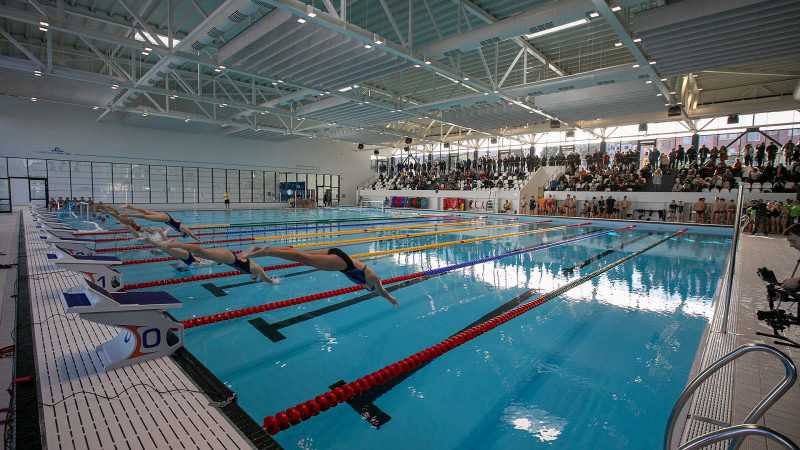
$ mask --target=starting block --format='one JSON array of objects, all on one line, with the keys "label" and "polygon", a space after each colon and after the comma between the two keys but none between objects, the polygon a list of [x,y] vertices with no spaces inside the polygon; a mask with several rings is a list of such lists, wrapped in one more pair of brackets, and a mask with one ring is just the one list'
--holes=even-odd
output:
[{"label": "starting block", "polygon": [[119,265],[123,262],[114,256],[100,255],[82,245],[74,243],[54,243],[47,253],[47,258],[54,261],[57,266],[65,269],[86,274],[89,279],[104,289],[116,292],[123,287],[122,274],[112,266]]},{"label": "starting block", "polygon": [[66,313],[76,313],[83,319],[98,323],[114,326],[124,330],[111,340],[100,345],[96,348],[106,371],[170,355],[183,344],[183,325],[167,314],[164,310],[182,307],[182,303],[167,292],[144,292],[112,293],[87,280],[86,286],[79,287],[62,293]]}]

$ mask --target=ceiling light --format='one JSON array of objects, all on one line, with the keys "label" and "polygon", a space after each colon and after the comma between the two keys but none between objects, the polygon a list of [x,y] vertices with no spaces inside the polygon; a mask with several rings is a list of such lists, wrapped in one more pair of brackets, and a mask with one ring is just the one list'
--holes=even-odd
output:
[{"label": "ceiling light", "polygon": [[600,13],[595,11],[593,11],[589,13],[589,17],[592,18],[596,18],[600,16]]},{"label": "ceiling light", "polygon": [[173,95],[168,96],[170,97],[170,99],[174,100],[178,98],[178,96],[173,94]]},{"label": "ceiling light", "polygon": [[414,64],[413,67],[418,68],[422,67],[418,64]]},{"label": "ceiling light", "polygon": [[274,86],[278,86],[276,85],[279,83],[275,82],[270,83]]},{"label": "ceiling light", "polygon": [[140,53],[144,56],[149,56],[150,53],[145,51],[143,51]]},{"label": "ceiling light", "polygon": [[497,94],[499,91],[498,90],[494,90],[493,93]]},{"label": "ceiling light", "polygon": [[660,81],[665,82],[667,81],[667,78],[661,78]]},{"label": "ceiling light", "polygon": [[621,42],[617,42],[613,45],[616,47],[620,47],[623,46],[623,43]]},{"label": "ceiling light", "polygon": [[665,103],[665,106],[671,106],[671,104],[669,103]]},{"label": "ceiling light", "polygon": [[465,77],[464,76],[463,81],[469,81],[469,77]]},{"label": "ceiling light", "polygon": [[307,21],[303,18],[299,18],[298,17],[297,22],[301,24],[305,24],[306,22]]},{"label": "ceiling light", "polygon": [[99,106],[93,106],[92,109],[94,110],[98,110],[99,108]]},{"label": "ceiling light", "polygon": [[306,15],[308,15],[308,17],[313,18],[317,16],[315,12],[310,12]]},{"label": "ceiling light", "polygon": [[672,95],[676,95],[676,91],[670,91],[669,94]]},{"label": "ceiling light", "polygon": [[142,117],[147,117],[149,114],[147,112],[143,112],[142,115]]},{"label": "ceiling light", "polygon": [[366,44],[365,43],[364,48],[369,49],[373,48],[372,47],[370,44]]},{"label": "ceiling light", "polygon": [[190,122],[191,119],[188,117],[183,121],[186,123]]},{"label": "ceiling light", "polygon": [[359,88],[359,85],[358,84],[354,84],[353,87],[355,89]]},{"label": "ceiling light", "polygon": [[602,119],[598,117],[596,118],[594,119],[596,120],[600,120]]},{"label": "ceiling light", "polygon": [[226,103],[223,103],[219,104],[220,109],[221,108],[224,108],[228,106]]},{"label": "ceiling light", "polygon": [[328,95],[332,93],[329,91],[326,91],[323,93]]},{"label": "ceiling light", "polygon": [[119,89],[119,85],[117,84],[112,84],[111,89],[115,90]]},{"label": "ceiling light", "polygon": [[699,91],[703,91],[703,88],[698,87],[696,90]]},{"label": "ceiling light", "polygon": [[617,5],[613,6],[612,5],[611,9],[613,12],[617,12],[621,10],[622,8],[621,6]]},{"label": "ceiling light", "polygon": [[640,38],[634,38],[633,41],[635,43],[641,43],[642,41],[642,39]]},{"label": "ceiling light", "polygon": [[488,92],[484,92],[483,94],[484,96],[488,96],[490,94]]},{"label": "ceiling light", "polygon": [[42,72],[38,69],[33,71],[34,76],[39,77],[43,76],[42,75]]},{"label": "ceiling light", "polygon": [[43,32],[48,32],[49,29],[46,27],[39,27],[39,30]]},{"label": "ceiling light", "polygon": [[267,113],[263,111],[259,112],[260,115],[266,115]]},{"label": "ceiling light", "polygon": [[650,66],[651,65],[655,65],[656,63],[656,61],[649,61]]},{"label": "ceiling light", "polygon": [[371,102],[365,100],[363,103],[368,104]]},{"label": "ceiling light", "polygon": [[37,102],[38,100],[39,99],[35,97],[31,97],[31,101],[33,102]]},{"label": "ceiling light", "polygon": [[144,51],[149,52],[153,51],[151,50],[153,49],[149,47],[145,47],[144,50]]},{"label": "ceiling light", "polygon": [[45,27],[49,27],[49,23],[44,21],[40,21],[39,24],[40,26]]},{"label": "ceiling light", "polygon": [[645,83],[647,84],[651,84],[654,82],[651,80],[646,80]]},{"label": "ceiling light", "polygon": [[677,102],[676,105],[682,105],[682,102]]},{"label": "ceiling light", "polygon": [[696,78],[700,75],[698,74],[694,74],[694,72],[691,76],[695,78]]},{"label": "ceiling light", "polygon": [[352,86],[347,86],[340,89],[337,90],[342,93],[347,92],[353,89]]},{"label": "ceiling light", "polygon": [[427,60],[425,62],[426,65],[431,65],[432,63],[431,61]]},{"label": "ceiling light", "polygon": [[664,94],[661,93],[657,93],[657,96],[660,97]]},{"label": "ceiling light", "polygon": [[221,69],[217,67],[217,68],[214,69],[214,71],[218,73],[222,71],[222,69]]},{"label": "ceiling light", "polygon": [[279,80],[276,81],[279,83],[284,83],[284,81],[279,79]]},{"label": "ceiling light", "polygon": [[377,45],[382,45],[383,43],[383,41],[382,41],[378,39],[373,42]]},{"label": "ceiling light", "polygon": [[632,68],[636,69],[640,67],[640,65],[638,64],[634,64],[633,63]]},{"label": "ceiling light", "polygon": [[525,35],[526,38],[531,39],[545,35],[553,33],[570,28],[588,23],[589,19],[585,18],[581,18],[581,19],[571,22],[543,30],[530,34]]}]

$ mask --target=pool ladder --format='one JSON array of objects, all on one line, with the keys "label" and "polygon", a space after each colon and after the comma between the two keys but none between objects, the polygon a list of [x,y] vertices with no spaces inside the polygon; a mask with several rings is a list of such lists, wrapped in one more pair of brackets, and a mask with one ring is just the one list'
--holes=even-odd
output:
[{"label": "pool ladder", "polygon": [[680,446],[677,450],[690,450],[699,449],[715,443],[731,439],[728,450],[736,450],[745,438],[752,435],[762,436],[779,444],[784,448],[792,450],[800,450],[798,446],[784,435],[767,427],[756,424],[766,411],[786,393],[796,381],[797,375],[795,364],[787,355],[774,347],[762,344],[748,344],[737,348],[721,358],[699,373],[685,388],[673,407],[668,423],[664,440],[664,450],[672,450],[672,438],[677,420],[679,415],[695,392],[705,381],[723,367],[747,353],[754,352],[763,352],[774,356],[783,363],[785,371],[784,378],[757,404],[750,411],[741,424],[722,428],[698,437]]}]

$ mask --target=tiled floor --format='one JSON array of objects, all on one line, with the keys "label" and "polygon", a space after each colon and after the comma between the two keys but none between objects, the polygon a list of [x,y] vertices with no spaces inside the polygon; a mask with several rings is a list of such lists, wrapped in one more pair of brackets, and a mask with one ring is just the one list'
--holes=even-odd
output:
[{"label": "tiled floor", "polygon": [[83,320],[71,314],[65,315],[60,297],[63,290],[83,283],[83,276],[62,270],[50,263],[45,254],[46,246],[32,227],[30,214],[25,211],[24,216],[36,356],[37,376],[41,406],[41,426],[46,447],[56,449],[221,449],[252,448],[250,444],[209,401],[170,358],[163,358],[108,372],[104,371],[94,347],[118,334],[118,330]]}]

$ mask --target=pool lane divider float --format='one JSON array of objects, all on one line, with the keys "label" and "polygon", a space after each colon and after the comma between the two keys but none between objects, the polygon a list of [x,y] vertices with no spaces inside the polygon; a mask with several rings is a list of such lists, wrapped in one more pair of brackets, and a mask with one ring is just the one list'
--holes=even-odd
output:
[{"label": "pool lane divider float", "polygon": [[[468,217],[464,216],[450,216],[438,218],[415,218],[385,222],[363,223],[352,223],[304,226],[300,226],[276,228],[262,228],[247,230],[206,232],[194,234],[199,237],[212,236],[223,236],[246,234],[252,234],[266,232],[289,231],[296,231],[318,229],[361,227],[368,225],[381,225],[398,224],[420,222],[440,222],[444,224],[466,219],[477,220],[484,218],[483,216]],[[95,243],[124,242],[138,239],[131,236],[126,237],[106,238],[94,239]],[[183,236],[176,233],[173,233],[166,236],[177,238]]]},{"label": "pool lane divider float", "polygon": [[[558,226],[526,231],[508,233],[471,238],[428,244],[362,253],[350,255],[355,258],[369,258],[392,254],[420,251],[489,240],[535,234],[563,229],[587,226],[592,222],[578,224]],[[123,290],[131,290],[201,281],[246,275],[237,270],[223,272],[194,275],[193,276],[149,281],[129,284],[122,287]],[[261,267],[266,271],[273,271],[305,266],[298,262],[293,262]],[[528,224],[546,223],[550,221],[534,222]]]},{"label": "pool lane divider float", "polygon": [[[301,239],[307,237],[334,236],[386,231],[395,231],[407,229],[420,229],[425,228],[448,227],[463,225],[477,224],[481,221],[471,220],[467,221],[430,224],[423,224],[392,227],[378,227],[355,230],[323,232],[282,235],[240,237],[228,239],[222,239],[203,241],[187,241],[199,245],[212,245],[228,243],[263,241],[287,239]],[[152,249],[158,247],[148,244],[143,245],[118,247],[111,247],[96,249],[100,253],[122,252],[128,251]]]},{"label": "pool lane divider float", "polygon": [[[264,418],[263,426],[266,431],[273,435],[309,419],[341,403],[347,402],[372,389],[415,370],[450,351],[527,312],[536,308],[578,286],[630,260],[671,239],[686,233],[688,229],[684,228],[655,242],[640,250],[594,271],[563,286],[538,297],[534,300],[516,307],[487,321],[480,323],[394,363],[366,375],[352,382],[344,384],[301,403]],[[531,289],[518,296],[523,301],[534,296],[537,290]]]},{"label": "pool lane divider float", "polygon": [[[268,303],[185,320],[181,321],[185,329],[206,325],[268,311],[297,305],[329,298],[359,291],[365,289],[365,285],[357,285],[349,287],[302,296],[286,300]],[[612,232],[617,232],[631,230],[635,226],[629,226],[623,228],[591,232],[551,243],[542,244],[518,249],[497,255],[490,256],[438,268],[393,277],[382,280],[384,285],[389,285],[408,280],[439,275],[475,265],[493,261],[515,255],[546,249],[571,243],[590,238],[602,236]]]},{"label": "pool lane divider float", "polygon": [[[190,225],[189,228],[193,230],[198,229],[231,228],[238,228],[259,226],[286,225],[321,224],[328,224],[325,226],[334,226],[339,223],[350,222],[384,221],[404,219],[404,217],[390,217],[381,216],[377,217],[347,218],[300,221],[282,221],[226,224],[225,223],[217,224],[206,224]],[[86,236],[111,235],[118,234],[130,234],[130,230],[126,229],[120,229],[93,231],[76,231],[75,235]],[[432,219],[439,219],[449,217],[453,217],[453,215],[421,215],[419,216],[406,216],[405,218],[410,221]]]}]

